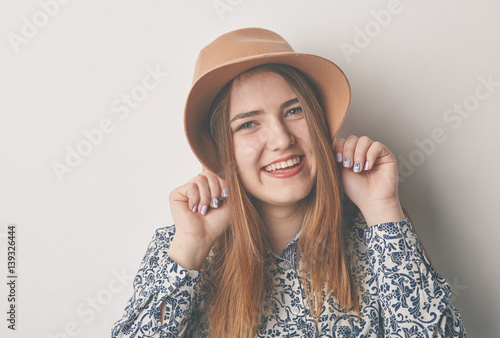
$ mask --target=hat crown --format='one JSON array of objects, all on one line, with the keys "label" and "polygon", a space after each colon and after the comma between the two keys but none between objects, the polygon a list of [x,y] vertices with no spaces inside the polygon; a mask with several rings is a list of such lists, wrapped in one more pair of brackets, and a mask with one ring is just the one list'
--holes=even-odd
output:
[{"label": "hat crown", "polygon": [[230,63],[234,60],[239,60],[259,55],[278,53],[295,52],[285,39],[276,33],[265,29],[257,28],[244,28],[221,35],[211,43],[201,50],[196,62],[193,83],[194,83],[207,72],[222,65]]}]

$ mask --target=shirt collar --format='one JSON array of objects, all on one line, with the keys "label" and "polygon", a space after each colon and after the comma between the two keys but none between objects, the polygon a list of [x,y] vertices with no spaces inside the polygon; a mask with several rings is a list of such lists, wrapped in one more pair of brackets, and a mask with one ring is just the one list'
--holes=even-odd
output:
[{"label": "shirt collar", "polygon": [[301,234],[301,231],[299,231],[296,235],[285,247],[282,251],[280,255],[280,258],[290,260],[290,256],[295,253],[296,244]]}]

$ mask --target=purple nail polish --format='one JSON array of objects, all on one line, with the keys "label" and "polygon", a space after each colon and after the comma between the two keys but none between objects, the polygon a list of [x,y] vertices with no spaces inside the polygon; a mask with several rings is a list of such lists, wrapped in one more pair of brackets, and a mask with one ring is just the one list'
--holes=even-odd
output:
[{"label": "purple nail polish", "polygon": [[196,213],[198,209],[198,205],[195,205],[192,210],[193,213]]},{"label": "purple nail polish", "polygon": [[365,163],[364,169],[365,171],[368,170],[369,166],[369,162],[367,160]]},{"label": "purple nail polish", "polygon": [[201,210],[201,214],[204,216],[205,214],[206,216],[207,210],[208,209],[206,205],[204,205]]},{"label": "purple nail polish", "polygon": [[337,162],[342,162],[342,154],[341,153],[337,153],[336,156]]}]

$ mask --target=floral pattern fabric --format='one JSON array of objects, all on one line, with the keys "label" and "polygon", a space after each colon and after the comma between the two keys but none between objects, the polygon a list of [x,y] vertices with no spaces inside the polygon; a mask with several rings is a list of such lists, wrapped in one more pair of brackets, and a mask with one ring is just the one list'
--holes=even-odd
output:
[{"label": "floral pattern fabric", "polygon": [[[428,261],[408,219],[398,222],[385,223],[367,227],[361,212],[352,222],[352,230],[347,236],[348,249],[354,281],[360,296],[360,316],[354,312],[346,312],[332,299],[325,300],[318,325],[314,323],[296,267],[295,260],[296,242],[300,233],[290,242],[280,255],[271,254],[264,266],[273,278],[270,282],[271,294],[270,300],[265,304],[260,326],[257,333],[258,337],[466,337],[459,313],[449,302],[451,288]],[[142,262],[134,282],[134,292],[125,309],[125,314],[112,328],[112,337],[209,337],[202,283],[204,272],[184,269],[169,258],[167,252],[175,231],[175,226],[169,226],[157,230]],[[162,326],[160,315],[160,303],[166,300],[166,311]]]}]

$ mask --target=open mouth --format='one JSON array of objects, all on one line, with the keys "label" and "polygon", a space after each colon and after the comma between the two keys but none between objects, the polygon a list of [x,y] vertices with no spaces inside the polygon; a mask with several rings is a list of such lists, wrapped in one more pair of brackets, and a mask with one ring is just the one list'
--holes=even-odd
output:
[{"label": "open mouth", "polygon": [[303,159],[303,156],[295,156],[293,157],[283,161],[273,163],[269,165],[262,168],[264,170],[269,173],[278,173],[290,171],[301,164]]}]

